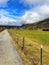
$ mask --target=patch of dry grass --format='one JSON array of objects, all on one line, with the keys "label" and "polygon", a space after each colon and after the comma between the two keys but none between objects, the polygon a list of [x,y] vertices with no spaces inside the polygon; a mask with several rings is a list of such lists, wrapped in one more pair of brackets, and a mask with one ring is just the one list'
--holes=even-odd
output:
[{"label": "patch of dry grass", "polygon": [[[21,30],[23,31],[19,30],[9,30],[10,35],[11,35],[15,42],[15,44],[17,48],[17,50],[21,57],[23,61],[24,65],[34,65],[36,62],[36,65],[40,65],[40,48],[41,42],[43,44],[43,61],[43,65],[48,65],[49,63],[49,44],[48,43],[49,41],[47,39],[49,38],[48,34],[49,36],[49,32],[42,32],[41,30],[37,31],[32,31],[28,30],[30,31],[26,30]],[[22,49],[22,45],[23,41],[22,43],[23,36],[25,36],[25,46],[23,51]],[[43,43],[41,41],[41,40],[44,41]],[[45,44],[46,42],[47,41],[47,44]],[[43,39],[42,37],[43,35]],[[17,39],[18,36],[18,40]],[[36,36],[37,36],[37,37],[36,38]],[[40,38],[40,39],[39,40],[39,38]],[[17,43],[18,42],[18,45]],[[45,61],[45,59],[46,59],[46,60]],[[46,41],[45,41],[45,40],[46,40]]]}]

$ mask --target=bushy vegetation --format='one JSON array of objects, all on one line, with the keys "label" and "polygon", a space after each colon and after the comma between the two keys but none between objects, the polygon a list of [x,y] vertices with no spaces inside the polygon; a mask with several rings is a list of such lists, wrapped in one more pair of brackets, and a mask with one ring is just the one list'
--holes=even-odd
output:
[{"label": "bushy vegetation", "polygon": [[6,29],[1,27],[0,30],[0,32]]},{"label": "bushy vegetation", "polygon": [[[34,65],[36,62],[36,65],[39,65],[40,61],[40,46],[42,43],[43,47],[43,65],[48,65],[49,63],[49,32],[48,31],[36,30],[18,30],[14,29],[12,30],[13,29],[9,30],[10,35],[11,35],[15,42],[18,52],[19,52],[24,64],[25,65]],[[23,44],[22,40],[23,42],[23,37],[25,37],[25,43],[24,50],[22,50],[22,42]],[[18,45],[17,43],[18,41]],[[46,60],[45,61],[45,59],[46,59]],[[34,64],[34,62],[35,62],[35,63]]]}]

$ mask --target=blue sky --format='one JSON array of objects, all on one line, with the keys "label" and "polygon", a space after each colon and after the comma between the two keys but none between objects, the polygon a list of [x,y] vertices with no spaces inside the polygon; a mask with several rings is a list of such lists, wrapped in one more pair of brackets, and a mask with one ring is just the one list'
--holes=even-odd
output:
[{"label": "blue sky", "polygon": [[49,18],[49,0],[0,0],[0,25],[20,25],[28,23],[32,23],[37,22],[44,19]]}]

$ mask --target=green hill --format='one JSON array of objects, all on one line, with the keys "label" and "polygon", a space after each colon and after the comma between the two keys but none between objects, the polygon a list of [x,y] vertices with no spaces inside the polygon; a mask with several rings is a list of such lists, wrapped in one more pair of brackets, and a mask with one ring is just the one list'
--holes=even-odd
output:
[{"label": "green hill", "polygon": [[49,18],[44,20],[43,20],[35,23],[22,25],[23,28],[26,29],[38,29],[49,28]]}]

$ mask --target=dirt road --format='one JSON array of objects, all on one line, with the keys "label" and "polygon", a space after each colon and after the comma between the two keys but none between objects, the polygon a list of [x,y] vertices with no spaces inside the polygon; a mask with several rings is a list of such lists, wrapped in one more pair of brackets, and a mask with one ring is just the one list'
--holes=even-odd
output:
[{"label": "dirt road", "polygon": [[4,30],[1,34],[0,32],[0,65],[23,65],[22,62],[22,60],[21,60],[19,55],[16,50],[14,45],[12,44],[14,43],[12,39],[7,31],[8,30]]}]

